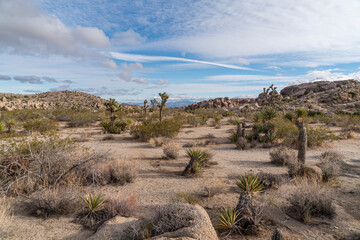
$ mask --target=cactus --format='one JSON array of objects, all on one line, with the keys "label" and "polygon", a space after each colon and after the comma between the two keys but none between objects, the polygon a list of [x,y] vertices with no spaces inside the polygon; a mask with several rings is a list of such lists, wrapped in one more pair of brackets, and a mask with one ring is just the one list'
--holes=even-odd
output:
[{"label": "cactus", "polygon": [[299,118],[296,123],[297,126],[299,130],[298,141],[298,160],[299,168],[298,173],[302,175],[304,172],[304,167],[306,158],[307,140],[307,135],[306,128],[304,124],[303,119]]},{"label": "cactus", "polygon": [[169,95],[165,92],[163,93],[159,93],[159,95],[161,99],[161,103],[159,104],[160,112],[159,120],[161,123],[162,117],[162,112],[168,99],[169,99]]}]

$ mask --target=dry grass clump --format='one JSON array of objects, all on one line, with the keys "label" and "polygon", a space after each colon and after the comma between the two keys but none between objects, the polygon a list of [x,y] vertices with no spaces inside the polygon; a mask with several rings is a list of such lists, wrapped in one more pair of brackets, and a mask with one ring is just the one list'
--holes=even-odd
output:
[{"label": "dry grass clump", "polygon": [[10,201],[6,197],[2,197],[1,199],[0,197],[0,236],[6,237],[9,233],[9,228],[11,224],[12,220],[12,215]]},{"label": "dry grass clump", "polygon": [[276,165],[281,166],[289,165],[289,163],[296,161],[296,156],[295,152],[283,146],[279,146],[281,147],[272,148],[269,153],[270,155],[270,161]]},{"label": "dry grass clump", "polygon": [[186,192],[179,192],[176,196],[177,200],[183,203],[193,204],[197,204],[201,201],[200,200],[194,193]]},{"label": "dry grass clump", "polygon": [[85,166],[95,162],[100,161],[108,156],[96,153],[80,146],[71,139],[67,138],[63,139],[55,135],[49,135],[38,138],[23,138],[15,140],[13,139],[6,143],[0,146],[0,175],[2,179],[0,183],[0,191],[6,194],[18,195],[19,194],[30,194],[38,190],[59,185],[67,185],[77,183],[82,176],[78,173],[79,167]]},{"label": "dry grass clump", "polygon": [[325,217],[332,218],[335,214],[335,209],[332,202],[334,200],[327,190],[318,185],[316,182],[310,182],[304,181],[297,184],[291,195],[289,199],[291,206],[289,210],[294,213],[296,218],[306,223],[309,222],[312,217]]},{"label": "dry grass clump", "polygon": [[334,179],[340,175],[342,170],[346,165],[346,163],[342,160],[343,156],[342,156],[336,152],[332,151],[326,151],[320,155],[320,162],[316,165],[321,169],[322,173],[322,181],[327,182],[333,179]]},{"label": "dry grass clump", "polygon": [[46,190],[39,192],[32,196],[26,204],[26,208],[32,216],[33,215],[43,217],[48,217],[54,215],[64,215],[76,212],[80,207],[80,194],[77,192],[67,189],[68,190],[62,189],[49,189],[51,190]]},{"label": "dry grass clump", "polygon": [[276,175],[271,173],[267,173],[261,172],[257,174],[257,176],[262,184],[262,185],[264,188],[264,190],[270,189],[277,188],[285,181],[286,177],[287,176],[281,175]]},{"label": "dry grass clump", "polygon": [[204,186],[204,196],[207,197],[213,197],[218,194],[222,193],[226,186],[226,185],[221,179],[217,178],[212,182],[211,183]]},{"label": "dry grass clump", "polygon": [[119,160],[111,159],[111,160],[95,163],[97,164],[88,165],[81,169],[81,173],[84,177],[83,178],[84,181],[83,184],[88,185],[99,185],[116,184],[123,185],[127,183],[131,183],[134,182],[137,176],[137,165],[133,162],[126,160]]},{"label": "dry grass clump", "polygon": [[155,148],[156,147],[161,147],[165,144],[170,141],[170,139],[162,137],[153,137],[155,138],[151,138],[149,141],[150,145]]},{"label": "dry grass clump", "polygon": [[137,195],[134,193],[127,196],[118,195],[107,200],[105,204],[106,211],[108,211],[111,216],[115,216],[118,215],[126,217],[134,216],[137,208]]},{"label": "dry grass clump", "polygon": [[163,153],[164,153],[166,158],[170,159],[174,159],[178,158],[179,154],[179,149],[178,145],[172,142],[170,142],[166,144],[163,147]]}]

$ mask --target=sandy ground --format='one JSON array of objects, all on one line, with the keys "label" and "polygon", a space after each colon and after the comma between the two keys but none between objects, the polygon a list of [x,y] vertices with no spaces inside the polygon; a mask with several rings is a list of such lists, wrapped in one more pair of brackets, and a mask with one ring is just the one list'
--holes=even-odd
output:
[{"label": "sandy ground", "polygon": [[[213,221],[217,209],[226,206],[235,206],[239,195],[234,186],[234,178],[242,174],[251,172],[256,173],[261,171],[276,174],[283,174],[287,172],[286,167],[277,167],[269,162],[269,149],[255,149],[244,151],[234,149],[234,145],[229,143],[227,139],[233,126],[224,125],[219,129],[212,127],[184,128],[174,141],[181,146],[186,143],[204,140],[209,133],[218,144],[209,146],[215,154],[213,160],[218,164],[205,169],[198,177],[186,178],[180,175],[188,162],[185,153],[185,148],[181,149],[180,157],[175,160],[162,159],[163,153],[161,148],[153,148],[149,143],[136,141],[128,134],[115,135],[113,140],[103,141],[104,135],[99,127],[71,129],[62,129],[60,133],[64,135],[81,137],[87,140],[84,144],[93,148],[98,151],[108,151],[117,158],[128,159],[137,163],[139,170],[138,176],[134,183],[123,186],[113,186],[97,187],[96,191],[109,196],[115,193],[127,194],[136,193],[138,202],[137,218],[141,218],[151,215],[156,206],[176,201],[176,194],[182,191],[200,194],[204,191],[204,187],[218,181],[225,183],[222,193],[212,198],[204,198],[201,203],[209,213]],[[325,147],[308,150],[307,164],[311,165],[316,164],[318,155],[329,149],[336,151],[344,156],[345,161],[357,167],[345,175],[340,177],[337,183],[329,186],[334,196],[337,215],[332,221],[326,220],[318,220],[306,225],[290,218],[281,211],[290,187],[286,186],[262,196],[270,205],[266,210],[268,225],[265,224],[259,236],[247,239],[270,239],[275,223],[281,228],[289,239],[340,239],[351,231],[360,232],[360,139],[334,141]],[[91,235],[91,231],[83,229],[80,225],[73,223],[73,216],[65,217],[44,219],[14,214],[12,226],[12,234],[7,239],[85,239]]]}]

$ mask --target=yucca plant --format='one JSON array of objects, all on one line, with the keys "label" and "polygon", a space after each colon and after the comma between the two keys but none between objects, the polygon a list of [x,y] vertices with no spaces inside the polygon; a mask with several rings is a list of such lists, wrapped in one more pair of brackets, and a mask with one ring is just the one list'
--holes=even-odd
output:
[{"label": "yucca plant", "polygon": [[102,195],[94,193],[90,193],[88,197],[82,199],[84,202],[86,206],[86,209],[87,213],[86,217],[90,218],[95,215],[96,215],[98,211],[103,210],[104,206],[104,199]]},{"label": "yucca plant", "polygon": [[206,157],[204,151],[198,148],[191,148],[186,151],[187,156],[191,159],[196,156],[198,157],[198,162],[200,162],[204,161]]},{"label": "yucca plant", "polygon": [[248,175],[240,177],[240,178],[236,183],[237,187],[243,192],[247,194],[254,195],[263,191],[263,186],[261,182],[258,177],[253,175],[254,174],[248,174]]},{"label": "yucca plant", "polygon": [[222,230],[229,235],[234,232],[240,232],[240,229],[237,225],[240,219],[239,218],[239,213],[231,207],[224,207],[217,215],[217,226]]}]

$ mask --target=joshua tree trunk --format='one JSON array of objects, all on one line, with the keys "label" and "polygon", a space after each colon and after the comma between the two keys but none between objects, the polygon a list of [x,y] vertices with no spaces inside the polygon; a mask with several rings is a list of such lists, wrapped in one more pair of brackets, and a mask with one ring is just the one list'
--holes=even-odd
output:
[{"label": "joshua tree trunk", "polygon": [[250,235],[254,235],[258,232],[258,227],[256,221],[257,216],[256,215],[257,213],[252,203],[252,197],[250,194],[242,193],[240,196],[239,201],[236,207],[236,211],[237,213],[238,211],[240,220],[239,221],[239,225],[244,233]]},{"label": "joshua tree trunk", "polygon": [[304,172],[304,167],[306,158],[307,140],[307,135],[306,128],[303,121],[301,120],[297,120],[297,127],[299,128],[298,145],[298,158],[299,170],[299,174],[303,174]]},{"label": "joshua tree trunk", "polygon": [[242,129],[241,124],[238,124],[237,127],[236,135],[238,139],[239,138],[241,137]]},{"label": "joshua tree trunk", "polygon": [[163,109],[160,105],[160,110],[158,111],[160,111],[159,116],[159,120],[161,123],[162,119],[162,111]]},{"label": "joshua tree trunk", "polygon": [[241,133],[241,137],[245,137],[245,122],[242,122],[242,128]]},{"label": "joshua tree trunk", "polygon": [[193,168],[195,163],[198,159],[198,156],[195,156],[191,158],[190,161],[186,167],[182,174],[183,176],[187,176],[191,174]]}]

